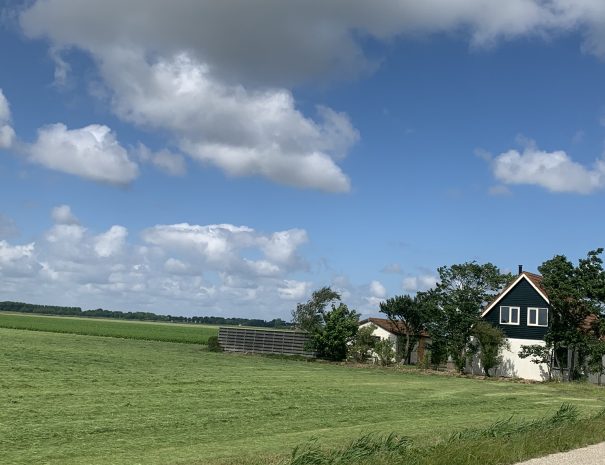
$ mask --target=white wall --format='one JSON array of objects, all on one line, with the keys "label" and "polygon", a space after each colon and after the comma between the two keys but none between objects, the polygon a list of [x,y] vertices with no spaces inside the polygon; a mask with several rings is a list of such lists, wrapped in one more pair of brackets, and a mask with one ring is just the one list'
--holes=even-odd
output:
[{"label": "white wall", "polygon": [[[491,372],[493,376],[513,377],[539,381],[544,381],[548,379],[548,368],[547,364],[536,364],[531,361],[531,357],[522,360],[518,355],[522,345],[545,345],[544,340],[512,339],[508,339],[510,348],[503,351],[503,360],[501,364]],[[479,375],[484,374],[481,365],[477,356],[475,356],[467,371]]]},{"label": "white wall", "polygon": [[[389,339],[394,345],[395,350],[396,349],[397,341],[397,336],[371,322],[368,322],[360,325],[360,329],[368,326],[373,325],[375,328],[372,334],[374,336],[380,337],[381,340]],[[417,343],[411,354],[411,363],[415,365],[418,361],[417,353],[418,345]]]}]

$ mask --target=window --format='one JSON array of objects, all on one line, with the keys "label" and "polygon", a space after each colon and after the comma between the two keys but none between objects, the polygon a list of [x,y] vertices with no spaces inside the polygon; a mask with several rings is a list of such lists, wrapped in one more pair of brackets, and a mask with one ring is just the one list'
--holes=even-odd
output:
[{"label": "window", "polygon": [[519,325],[519,315],[520,309],[519,307],[501,306],[500,309],[500,324],[515,325]]},{"label": "window", "polygon": [[548,308],[534,308],[530,307],[528,310],[528,317],[527,326],[535,326],[548,327]]}]

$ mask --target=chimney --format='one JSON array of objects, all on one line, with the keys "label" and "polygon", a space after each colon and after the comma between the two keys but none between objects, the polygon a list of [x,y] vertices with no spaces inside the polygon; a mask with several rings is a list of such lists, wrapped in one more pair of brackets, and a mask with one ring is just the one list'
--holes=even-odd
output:
[{"label": "chimney", "polygon": [[523,273],[523,265],[518,265],[518,273],[519,275]]}]

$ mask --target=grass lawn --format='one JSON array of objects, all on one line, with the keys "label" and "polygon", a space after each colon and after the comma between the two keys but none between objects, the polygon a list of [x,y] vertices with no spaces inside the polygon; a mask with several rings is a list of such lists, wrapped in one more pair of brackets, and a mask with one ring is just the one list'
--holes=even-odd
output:
[{"label": "grass lawn", "polygon": [[209,337],[218,334],[218,326],[204,325],[194,325],[154,322],[147,322],[62,316],[49,316],[0,312],[0,328],[23,329],[38,331],[42,331],[123,338],[202,344],[206,344]]},{"label": "grass lawn", "polygon": [[167,464],[266,463],[272,455],[288,454],[293,446],[317,436],[324,445],[335,446],[367,432],[399,432],[429,444],[455,430],[486,425],[511,415],[523,420],[550,414],[566,401],[586,412],[602,409],[605,404],[605,390],[589,385],[569,384],[525,384],[399,372],[381,369],[354,369],[338,365],[206,352],[200,345],[76,335],[0,328],[0,464]]}]

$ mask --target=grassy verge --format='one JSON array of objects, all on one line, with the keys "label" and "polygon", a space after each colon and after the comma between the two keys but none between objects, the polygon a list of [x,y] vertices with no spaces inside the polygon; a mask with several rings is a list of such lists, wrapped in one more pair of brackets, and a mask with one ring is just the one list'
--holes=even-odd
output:
[{"label": "grassy verge", "polygon": [[557,452],[573,449],[605,440],[605,409],[588,417],[581,418],[576,408],[568,404],[563,404],[559,410],[552,416],[536,420],[521,422],[510,419],[497,422],[485,428],[462,430],[451,435],[448,439],[428,447],[417,446],[411,439],[392,433],[386,436],[366,434],[339,449],[322,449],[315,441],[295,448],[290,459],[286,461],[282,461],[280,465],[485,465],[506,465]]},{"label": "grassy verge", "polygon": [[48,316],[10,314],[0,312],[0,327],[14,329],[97,336],[170,342],[201,344],[206,344],[209,337],[218,334],[218,327],[199,325],[192,326],[176,325],[169,323],[138,322],[102,319],[94,319]]}]

